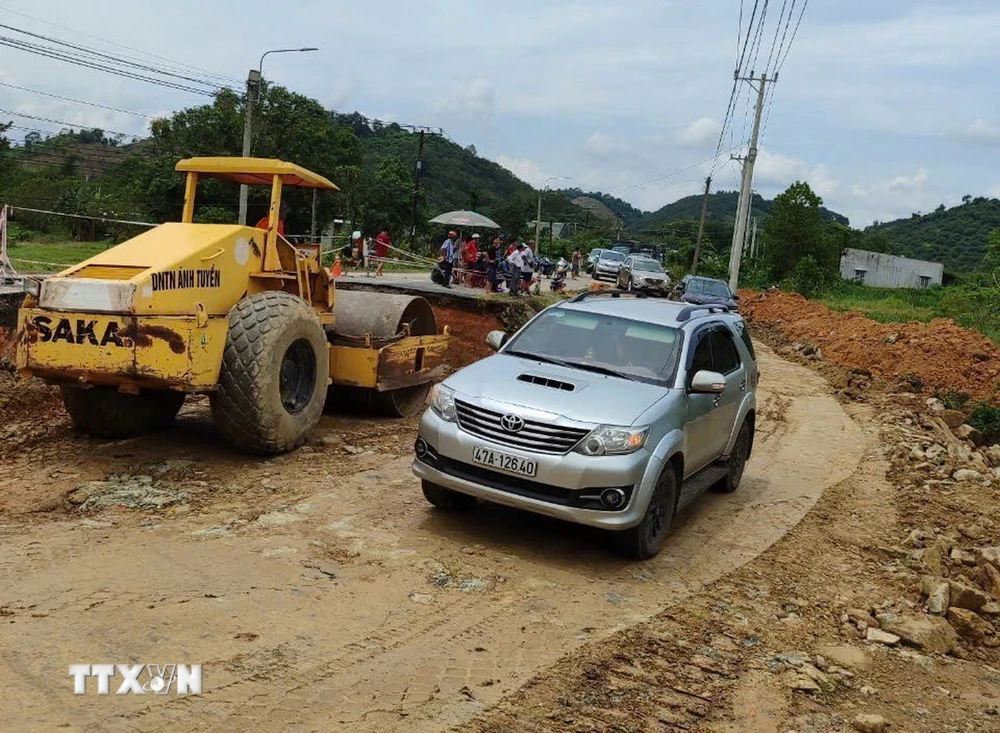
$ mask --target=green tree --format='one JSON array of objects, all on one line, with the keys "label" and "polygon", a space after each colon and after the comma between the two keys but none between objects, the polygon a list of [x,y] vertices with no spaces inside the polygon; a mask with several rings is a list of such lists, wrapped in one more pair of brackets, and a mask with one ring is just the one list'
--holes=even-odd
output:
[{"label": "green tree", "polygon": [[528,221],[533,219],[535,215],[536,202],[527,196],[512,196],[495,208],[491,217],[500,225],[502,232],[511,235],[524,236],[528,229]]},{"label": "green tree", "polygon": [[983,261],[984,266],[988,268],[1000,268],[1000,230],[996,230],[990,234]]},{"label": "green tree", "polygon": [[797,181],[784,192],[776,197],[762,226],[761,237],[765,253],[765,262],[773,279],[780,282],[792,271],[801,259],[810,256],[817,267],[824,270],[836,269],[841,248],[837,236],[828,235],[820,209],[823,200],[805,183]]}]

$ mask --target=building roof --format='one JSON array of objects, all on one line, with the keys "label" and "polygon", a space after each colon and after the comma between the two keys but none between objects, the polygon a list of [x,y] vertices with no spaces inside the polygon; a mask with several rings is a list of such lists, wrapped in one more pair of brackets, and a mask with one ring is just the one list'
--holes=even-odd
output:
[{"label": "building roof", "polygon": [[196,172],[202,175],[225,179],[248,185],[271,185],[273,176],[277,175],[281,176],[283,185],[334,190],[340,190],[337,186],[326,178],[292,163],[275,159],[244,157],[197,157],[180,160],[174,169],[181,172]]}]

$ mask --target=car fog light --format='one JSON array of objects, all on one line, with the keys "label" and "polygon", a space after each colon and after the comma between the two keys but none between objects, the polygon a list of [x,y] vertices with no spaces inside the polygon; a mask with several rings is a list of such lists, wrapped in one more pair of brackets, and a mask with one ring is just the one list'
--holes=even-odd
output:
[{"label": "car fog light", "polygon": [[617,509],[621,507],[625,500],[625,494],[623,490],[619,488],[610,488],[601,492],[601,502],[610,509]]},{"label": "car fog light", "polygon": [[427,455],[428,451],[428,447],[426,442],[422,438],[418,438],[415,443],[415,453],[417,458],[422,459]]}]

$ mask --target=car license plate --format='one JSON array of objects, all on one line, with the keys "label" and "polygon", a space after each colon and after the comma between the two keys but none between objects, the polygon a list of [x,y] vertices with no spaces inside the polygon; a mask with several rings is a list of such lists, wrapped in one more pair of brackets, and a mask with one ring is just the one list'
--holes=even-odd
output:
[{"label": "car license plate", "polygon": [[496,451],[476,445],[473,449],[473,462],[496,469],[531,477],[535,477],[537,470],[537,463],[532,460]]}]

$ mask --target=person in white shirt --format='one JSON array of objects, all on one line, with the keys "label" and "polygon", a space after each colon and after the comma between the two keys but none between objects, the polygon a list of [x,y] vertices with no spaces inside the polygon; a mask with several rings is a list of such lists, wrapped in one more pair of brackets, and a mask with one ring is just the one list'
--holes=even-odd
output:
[{"label": "person in white shirt", "polygon": [[522,253],[524,260],[524,264],[521,269],[521,278],[524,284],[525,289],[529,289],[534,272],[534,256],[533,245],[535,244],[534,240],[529,240],[528,244],[524,246]]},{"label": "person in white shirt", "polygon": [[515,248],[507,258],[507,261],[510,266],[509,289],[510,295],[517,297],[520,294],[522,273],[525,263],[523,251],[525,246],[523,243],[517,242],[515,237]]}]

